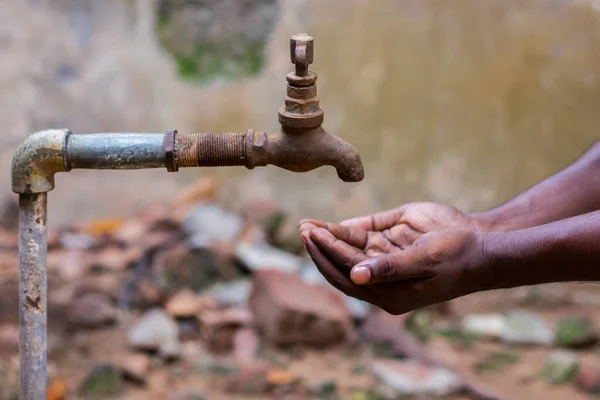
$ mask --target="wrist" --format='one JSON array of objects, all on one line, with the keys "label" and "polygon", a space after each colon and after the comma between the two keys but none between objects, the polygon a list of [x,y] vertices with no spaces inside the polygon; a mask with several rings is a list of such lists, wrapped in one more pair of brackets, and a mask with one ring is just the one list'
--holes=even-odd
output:
[{"label": "wrist", "polygon": [[502,232],[479,232],[482,244],[481,259],[478,271],[479,291],[484,291],[498,289],[512,286],[510,282],[506,282],[505,269],[503,265],[505,261],[506,251],[506,238],[507,234]]},{"label": "wrist", "polygon": [[490,211],[472,213],[468,214],[474,229],[477,232],[503,232],[511,230],[507,224],[502,216],[492,210],[488,210]]}]

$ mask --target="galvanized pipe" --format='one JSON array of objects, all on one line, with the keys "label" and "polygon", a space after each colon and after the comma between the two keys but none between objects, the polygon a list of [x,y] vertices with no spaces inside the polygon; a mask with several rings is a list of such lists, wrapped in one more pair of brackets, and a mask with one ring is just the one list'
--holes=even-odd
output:
[{"label": "galvanized pipe", "polygon": [[158,168],[165,166],[164,134],[152,133],[96,133],[92,134],[70,134],[66,140],[67,164],[69,169],[135,169]]},{"label": "galvanized pipe", "polygon": [[42,400],[46,398],[46,374],[47,312],[47,271],[46,267],[47,247],[46,222],[47,208],[47,193],[21,194],[19,198],[19,249],[20,257],[19,280],[19,307],[20,329],[19,347],[20,357],[20,399],[29,400]]}]

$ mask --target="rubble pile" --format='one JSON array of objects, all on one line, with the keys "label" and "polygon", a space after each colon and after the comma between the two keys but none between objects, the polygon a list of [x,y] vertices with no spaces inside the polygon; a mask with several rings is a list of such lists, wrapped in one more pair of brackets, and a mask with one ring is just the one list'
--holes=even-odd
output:
[{"label": "rubble pile", "polygon": [[[573,396],[600,393],[600,360],[592,354],[598,339],[593,317],[570,313],[550,321],[543,314],[522,308],[498,313],[457,315],[447,304],[395,317],[336,291],[321,276],[303,248],[296,230],[296,220],[266,198],[249,201],[238,211],[222,206],[216,199],[218,180],[209,178],[190,186],[170,204],[152,205],[131,219],[112,219],[49,230],[49,399],[83,398],[184,399],[259,398],[294,399],[394,399],[399,397],[501,399],[504,387],[494,384],[494,377],[513,374],[516,386],[544,385],[549,390],[570,388]],[[16,398],[19,336],[16,321],[17,242],[15,226],[6,218],[1,233],[0,362],[0,399]]]}]

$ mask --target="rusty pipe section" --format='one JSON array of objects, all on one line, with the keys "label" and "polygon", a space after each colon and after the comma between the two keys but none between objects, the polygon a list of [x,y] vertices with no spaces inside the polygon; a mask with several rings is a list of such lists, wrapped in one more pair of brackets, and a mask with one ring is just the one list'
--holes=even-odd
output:
[{"label": "rusty pipe section", "polygon": [[20,258],[19,275],[19,307],[20,329],[19,349],[20,383],[20,399],[35,400],[41,400],[46,398],[46,368],[47,318],[47,277],[46,267],[47,245],[46,222],[47,200],[47,193],[38,193],[34,194],[20,194],[19,199],[19,228],[20,232],[19,241]]},{"label": "rusty pipe section", "polygon": [[[352,145],[326,131],[319,125],[315,127],[303,128],[283,127],[279,132],[268,134],[250,129],[247,133],[205,133],[177,134],[175,130],[167,134],[165,141],[173,144],[172,151],[167,148],[167,167],[169,171],[176,171],[181,167],[245,166],[249,169],[270,165],[274,165],[287,170],[300,173],[307,172],[326,165],[333,166],[336,170],[339,178],[346,182],[359,182],[365,177],[360,155]],[[173,139],[168,139],[169,135],[173,135]]]}]

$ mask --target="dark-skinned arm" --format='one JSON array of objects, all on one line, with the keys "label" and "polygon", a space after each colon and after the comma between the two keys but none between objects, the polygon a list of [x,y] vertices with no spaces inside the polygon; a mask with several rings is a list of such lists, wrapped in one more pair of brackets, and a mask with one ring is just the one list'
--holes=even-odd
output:
[{"label": "dark-skinned arm", "polygon": [[599,141],[575,162],[565,169],[539,183],[502,205],[488,211],[470,214],[479,224],[482,231],[508,231],[526,228],[560,220],[600,209],[600,143]]},{"label": "dark-skinned arm", "polygon": [[488,278],[484,278],[486,290],[556,282],[583,281],[600,281],[600,211],[594,212],[531,228],[509,232],[484,234],[484,275],[488,273]]},{"label": "dark-skinned arm", "polygon": [[600,281],[600,210],[590,213],[531,228],[507,232],[480,232],[463,228],[450,228],[426,233],[404,250],[393,250],[373,257],[367,254],[368,233],[356,228],[341,227],[327,223],[327,228],[305,225],[301,237],[316,265],[331,284],[348,295],[370,302],[393,314],[399,314],[480,291],[555,282],[584,281]]}]

